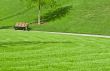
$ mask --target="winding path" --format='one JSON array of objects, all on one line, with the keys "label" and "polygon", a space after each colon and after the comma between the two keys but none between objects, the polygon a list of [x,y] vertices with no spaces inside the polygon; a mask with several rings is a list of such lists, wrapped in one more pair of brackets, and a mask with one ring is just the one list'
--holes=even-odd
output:
[{"label": "winding path", "polygon": [[73,33],[69,33],[57,32],[52,32],[40,31],[34,31],[37,32],[41,32],[54,34],[58,34],[67,35],[71,35],[80,36],[84,36],[95,37],[106,38],[110,38],[110,36],[103,35],[99,35],[89,34],[81,34]]}]

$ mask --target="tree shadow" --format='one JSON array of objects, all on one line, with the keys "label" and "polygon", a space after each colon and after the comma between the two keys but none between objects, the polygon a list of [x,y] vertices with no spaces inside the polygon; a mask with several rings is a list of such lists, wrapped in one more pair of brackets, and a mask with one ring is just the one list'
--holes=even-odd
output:
[{"label": "tree shadow", "polygon": [[[55,20],[63,17],[69,12],[72,7],[73,6],[67,6],[59,8],[54,11],[46,13],[45,15],[41,17],[41,24],[43,21],[43,23]],[[37,22],[37,21],[36,20],[36,22]]]}]

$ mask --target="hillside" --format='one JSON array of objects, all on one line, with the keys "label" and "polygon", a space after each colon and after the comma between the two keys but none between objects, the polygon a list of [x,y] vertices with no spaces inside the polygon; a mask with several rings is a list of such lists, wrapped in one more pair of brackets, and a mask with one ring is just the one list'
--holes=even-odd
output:
[{"label": "hillside", "polygon": [[109,52],[110,54],[110,49],[109,42],[110,44],[110,39],[102,38],[85,37],[77,36],[65,35],[53,34],[42,32],[33,32],[35,31],[27,32],[20,31],[6,30],[0,30],[0,33],[2,33],[0,36],[0,71],[39,71],[109,71],[110,69],[110,57]]},{"label": "hillside", "polygon": [[24,21],[29,22],[33,20],[34,17],[35,19],[35,12],[33,8],[27,8],[27,6],[23,3],[21,2],[23,1],[17,0],[0,0],[0,24],[1,28],[3,26],[12,26],[17,22],[19,22]]},{"label": "hillside", "polygon": [[[110,15],[110,0],[79,0],[60,0],[60,3],[64,6],[60,9],[64,10],[60,12],[60,11],[58,12],[57,11],[53,12],[54,14],[55,15],[51,14],[48,18],[47,16],[46,19],[50,18],[49,19],[47,23],[39,26],[40,25],[35,26],[37,25],[32,26],[34,25],[31,26],[32,30],[38,30],[49,31],[66,32],[83,33],[93,34],[97,34],[110,35],[109,24],[110,26],[110,19],[109,21]],[[9,16],[14,14],[12,13],[16,13],[24,11],[26,8],[26,7],[23,3],[18,0],[15,1],[11,0],[0,0],[0,15],[1,13],[0,18],[3,18]],[[29,9],[31,10],[27,11],[20,15],[15,16],[5,20],[0,21],[0,25],[5,26],[11,26],[15,24],[16,22],[21,21],[31,22],[35,21],[36,17],[36,14],[35,9]],[[59,18],[59,14],[57,15],[58,17],[57,16],[54,20],[50,19],[57,14],[57,13],[61,13],[60,18]],[[49,12],[46,9],[42,11],[45,12]],[[4,9],[8,7],[10,8],[6,9]],[[44,12],[43,15],[45,15]],[[7,1],[9,2],[4,2]],[[10,5],[11,4],[13,5]],[[67,7],[68,6],[70,7]],[[65,15],[62,15],[63,14]]]}]

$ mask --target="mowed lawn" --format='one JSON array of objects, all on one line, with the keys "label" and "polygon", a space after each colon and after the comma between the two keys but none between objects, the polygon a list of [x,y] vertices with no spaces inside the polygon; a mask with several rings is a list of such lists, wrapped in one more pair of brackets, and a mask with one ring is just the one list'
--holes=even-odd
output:
[{"label": "mowed lawn", "polygon": [[30,32],[22,31],[4,30],[0,30],[0,71],[110,71],[110,39],[108,38],[104,38],[86,37],[76,36],[66,35],[52,34],[43,32],[39,32],[29,31]]}]

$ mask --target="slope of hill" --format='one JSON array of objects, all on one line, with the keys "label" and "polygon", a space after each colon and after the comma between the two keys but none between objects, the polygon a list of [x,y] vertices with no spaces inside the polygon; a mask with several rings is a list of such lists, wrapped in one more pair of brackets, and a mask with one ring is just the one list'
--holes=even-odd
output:
[{"label": "slope of hill", "polygon": [[109,42],[110,44],[110,39],[100,38],[87,37],[75,36],[65,35],[53,34],[42,32],[26,32],[20,31],[4,30],[0,30],[0,33],[2,33],[0,36],[0,71],[39,71],[109,71],[110,69],[110,57],[109,52],[110,54],[110,49]]},{"label": "slope of hill", "polygon": [[[67,6],[71,6],[71,7],[67,13],[64,12],[65,10],[66,12],[65,8],[62,10],[64,11],[59,14],[65,13],[65,15],[62,15],[64,16],[53,20],[50,20],[47,24],[34,26],[32,24],[31,28],[34,30],[52,31],[63,32],[67,32],[82,33],[99,34],[110,35],[109,24],[110,26],[110,19],[109,21],[110,15],[110,0],[79,0],[60,0],[60,4],[62,1],[63,7]],[[0,9],[1,7],[0,12],[0,19],[5,19],[3,18],[11,15],[13,15],[13,13],[15,13],[14,16],[17,13],[24,11],[26,8],[26,6],[18,0],[15,1],[11,0],[0,0]],[[19,21],[23,21],[30,22],[35,21],[36,16],[35,9],[30,9],[32,10],[27,11],[24,13],[20,15],[15,16],[11,18],[5,20],[1,20],[0,23],[0,25],[6,25],[11,26],[9,25],[15,24],[15,22]],[[54,16],[55,16],[55,11],[53,16],[53,14],[52,13],[49,17],[49,19],[53,17]],[[42,12],[47,12],[46,9]],[[4,2],[7,1],[9,2]],[[8,9],[6,8],[9,7]],[[13,5],[10,5],[11,4]]]},{"label": "slope of hill", "polygon": [[83,33],[94,34],[99,34],[110,35],[110,25],[109,27],[110,23],[110,19],[109,21],[110,15],[110,0],[105,1],[107,0],[71,0],[70,6],[71,4],[72,6],[71,10],[67,14],[67,15],[61,18],[54,21],[48,22],[50,23],[42,26],[38,26],[37,29],[35,26],[35,29],[40,30],[52,31],[65,32]]},{"label": "slope of hill", "polygon": [[24,3],[21,2],[23,1],[17,0],[0,0],[0,24],[1,28],[3,26],[11,26],[15,24],[17,22],[21,21],[25,21],[29,22],[32,21],[33,18],[35,18],[34,13],[34,12],[33,8],[29,8],[29,10]]}]

